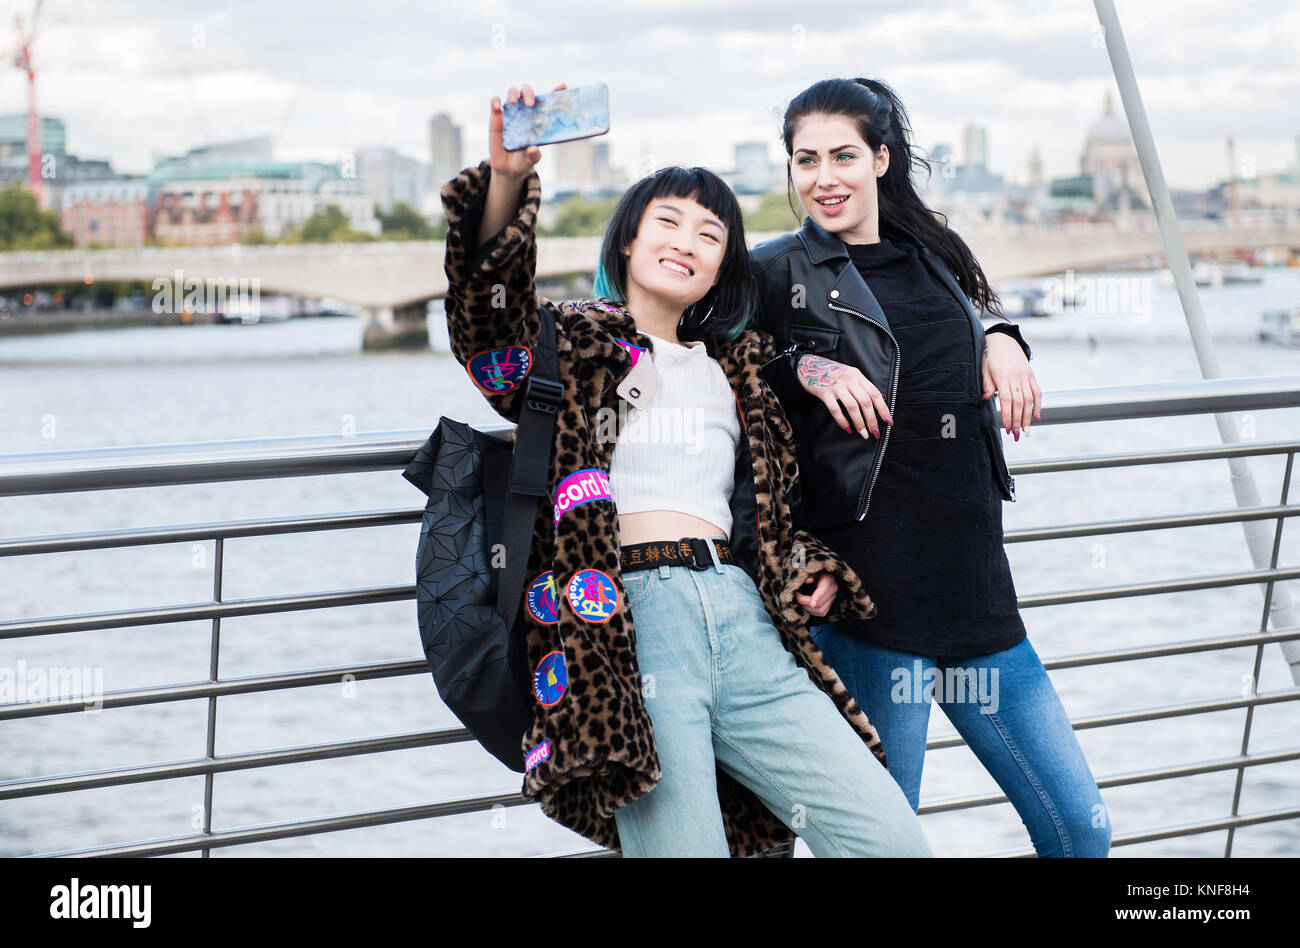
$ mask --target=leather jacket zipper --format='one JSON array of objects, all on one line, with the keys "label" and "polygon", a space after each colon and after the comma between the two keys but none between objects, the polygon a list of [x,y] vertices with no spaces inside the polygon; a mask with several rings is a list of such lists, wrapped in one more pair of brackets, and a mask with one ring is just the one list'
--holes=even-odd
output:
[{"label": "leather jacket zipper", "polygon": [[[893,344],[895,352],[894,365],[888,399],[888,406],[891,417],[894,411],[901,363],[901,350],[894,335],[886,326],[870,317],[848,308],[832,302],[828,304],[831,309],[850,314],[870,323],[885,332]],[[887,426],[881,442],[874,467],[859,501],[862,511],[858,516],[858,521],[864,520],[868,511],[872,491],[882,465],[885,452],[893,424]]]}]

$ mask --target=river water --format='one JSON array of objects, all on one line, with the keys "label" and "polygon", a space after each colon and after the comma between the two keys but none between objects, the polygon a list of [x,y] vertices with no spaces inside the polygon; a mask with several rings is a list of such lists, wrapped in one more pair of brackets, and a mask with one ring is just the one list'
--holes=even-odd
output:
[{"label": "river water", "polygon": [[[432,428],[442,414],[478,423],[496,419],[460,368],[444,351],[361,354],[359,322],[337,318],[251,326],[154,327],[0,339],[0,454],[111,446]],[[469,743],[217,775],[213,827],[221,830],[516,790],[520,779]],[[0,533],[7,537],[352,510],[417,509],[424,496],[395,472],[0,499]],[[1080,275],[1138,281],[1118,312],[1097,293],[1090,314],[1064,313],[1025,322],[1041,386],[1051,391],[1198,378],[1199,374],[1176,297],[1150,273]],[[212,594],[212,544],[182,544],[0,560],[0,614],[9,619],[208,601]],[[215,735],[218,755],[455,725],[426,675],[221,698]],[[207,702],[195,700],[5,723],[0,730],[0,781],[198,758],[204,754]],[[1007,546],[1020,595],[1251,569],[1240,525],[1229,525]],[[203,778],[184,778],[0,803],[0,855],[50,852],[188,834],[201,825]],[[413,601],[225,620],[220,673],[228,678],[421,656]],[[1031,640],[1043,659],[1203,636],[1253,633],[1260,624],[1261,589],[1237,587],[1023,610]],[[418,524],[227,542],[224,599],[411,583]],[[1233,507],[1227,466],[1220,461],[1019,477],[1016,503],[1004,505],[1006,529]],[[220,849],[213,855],[534,855],[590,848],[531,806]],[[194,622],[0,642],[0,669],[89,668],[104,690],[207,680],[210,625]],[[1053,671],[1063,703],[1074,718],[1240,695],[1253,664],[1254,648]],[[1235,710],[1077,732],[1098,777],[1239,754],[1245,711]],[[1262,283],[1201,290],[1225,376],[1300,376],[1300,352],[1256,341],[1260,310],[1300,304],[1300,270],[1271,269]],[[1103,790],[1115,836],[1225,816],[1231,811],[1234,771]],[[1034,427],[1031,437],[1007,441],[1008,460],[1217,443],[1211,418]],[[922,817],[934,852],[953,856],[1022,850],[1029,840],[1013,809],[1004,804]],[[922,803],[997,789],[966,747],[931,751],[922,783]],[[1300,761],[1247,769],[1238,812],[1264,812],[1300,805]],[[1300,711],[1294,702],[1258,707],[1249,740],[1251,753],[1296,747]],[[1233,855],[1300,854],[1300,820],[1248,826],[1236,833]],[[1114,856],[1223,854],[1224,831],[1116,848]],[[1242,418],[1248,436],[1272,441],[1300,436],[1300,410],[1279,410]],[[1293,686],[1277,645],[1265,648],[1259,686],[1264,693]],[[1278,497],[1283,463],[1276,458],[1251,462],[1265,503]],[[1295,524],[1283,541],[1281,564],[1300,563]],[[954,733],[938,710],[931,718],[930,739]]]}]

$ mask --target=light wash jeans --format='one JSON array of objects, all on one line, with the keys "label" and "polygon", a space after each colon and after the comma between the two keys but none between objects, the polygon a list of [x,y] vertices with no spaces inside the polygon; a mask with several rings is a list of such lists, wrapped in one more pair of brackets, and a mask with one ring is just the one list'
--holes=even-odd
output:
[{"label": "light wash jeans", "polygon": [[729,856],[717,794],[716,765],[747,787],[818,856],[931,856],[917,817],[896,783],[837,709],[785,649],[751,579],[739,566],[716,564],[705,571],[663,566],[623,574],[636,632],[636,649],[663,779],[648,793],[615,812],[623,856]]},{"label": "light wash jeans", "polygon": [[892,777],[897,780],[913,809],[917,809],[931,704],[936,702],[1015,807],[1039,856],[1106,857],[1112,840],[1109,818],[1096,783],[1056,691],[1028,638],[1008,649],[983,656],[942,659],[872,645],[828,624],[811,629],[817,644],[880,733]]}]

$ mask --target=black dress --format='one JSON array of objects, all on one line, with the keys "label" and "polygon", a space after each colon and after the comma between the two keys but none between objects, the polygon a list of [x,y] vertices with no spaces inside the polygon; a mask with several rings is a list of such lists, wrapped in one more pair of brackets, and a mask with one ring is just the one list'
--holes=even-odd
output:
[{"label": "black dress", "polygon": [[947,289],[932,276],[909,243],[883,240],[876,244],[846,245],[852,259],[879,302],[899,346],[901,357],[899,388],[893,412],[894,425],[865,519],[811,531],[855,568],[878,609],[874,618],[838,623],[836,627],[875,645],[937,658],[984,655],[1012,647],[1025,638],[1002,536],[1002,500],[995,485],[989,446],[980,424],[982,380],[976,378],[976,354],[968,315]]}]

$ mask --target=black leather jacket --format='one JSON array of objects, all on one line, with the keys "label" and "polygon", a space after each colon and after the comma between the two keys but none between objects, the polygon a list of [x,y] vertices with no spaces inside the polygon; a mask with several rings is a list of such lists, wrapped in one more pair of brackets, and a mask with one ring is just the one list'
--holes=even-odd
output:
[{"label": "black leather jacket", "polygon": [[[763,375],[782,403],[798,439],[798,462],[802,484],[799,523],[812,528],[865,519],[874,485],[888,447],[890,427],[881,421],[882,437],[865,439],[841,430],[822,402],[807,392],[797,380],[795,368],[800,357],[811,352],[857,368],[881,391],[893,413],[898,389],[900,352],[883,310],[851,260],[842,240],[806,217],[800,230],[760,244],[751,251],[758,271],[761,297],[758,327],[772,334],[781,354],[766,365]],[[919,256],[935,277],[952,292],[970,318],[977,384],[973,397],[979,399],[985,352],[983,324],[941,257],[922,246]],[[981,413],[996,486],[1004,500],[1014,500],[1014,484],[1005,462],[1000,429],[1000,411],[990,396]],[[1028,355],[1029,351],[1015,324],[1005,320],[998,328],[1014,336]]]}]

